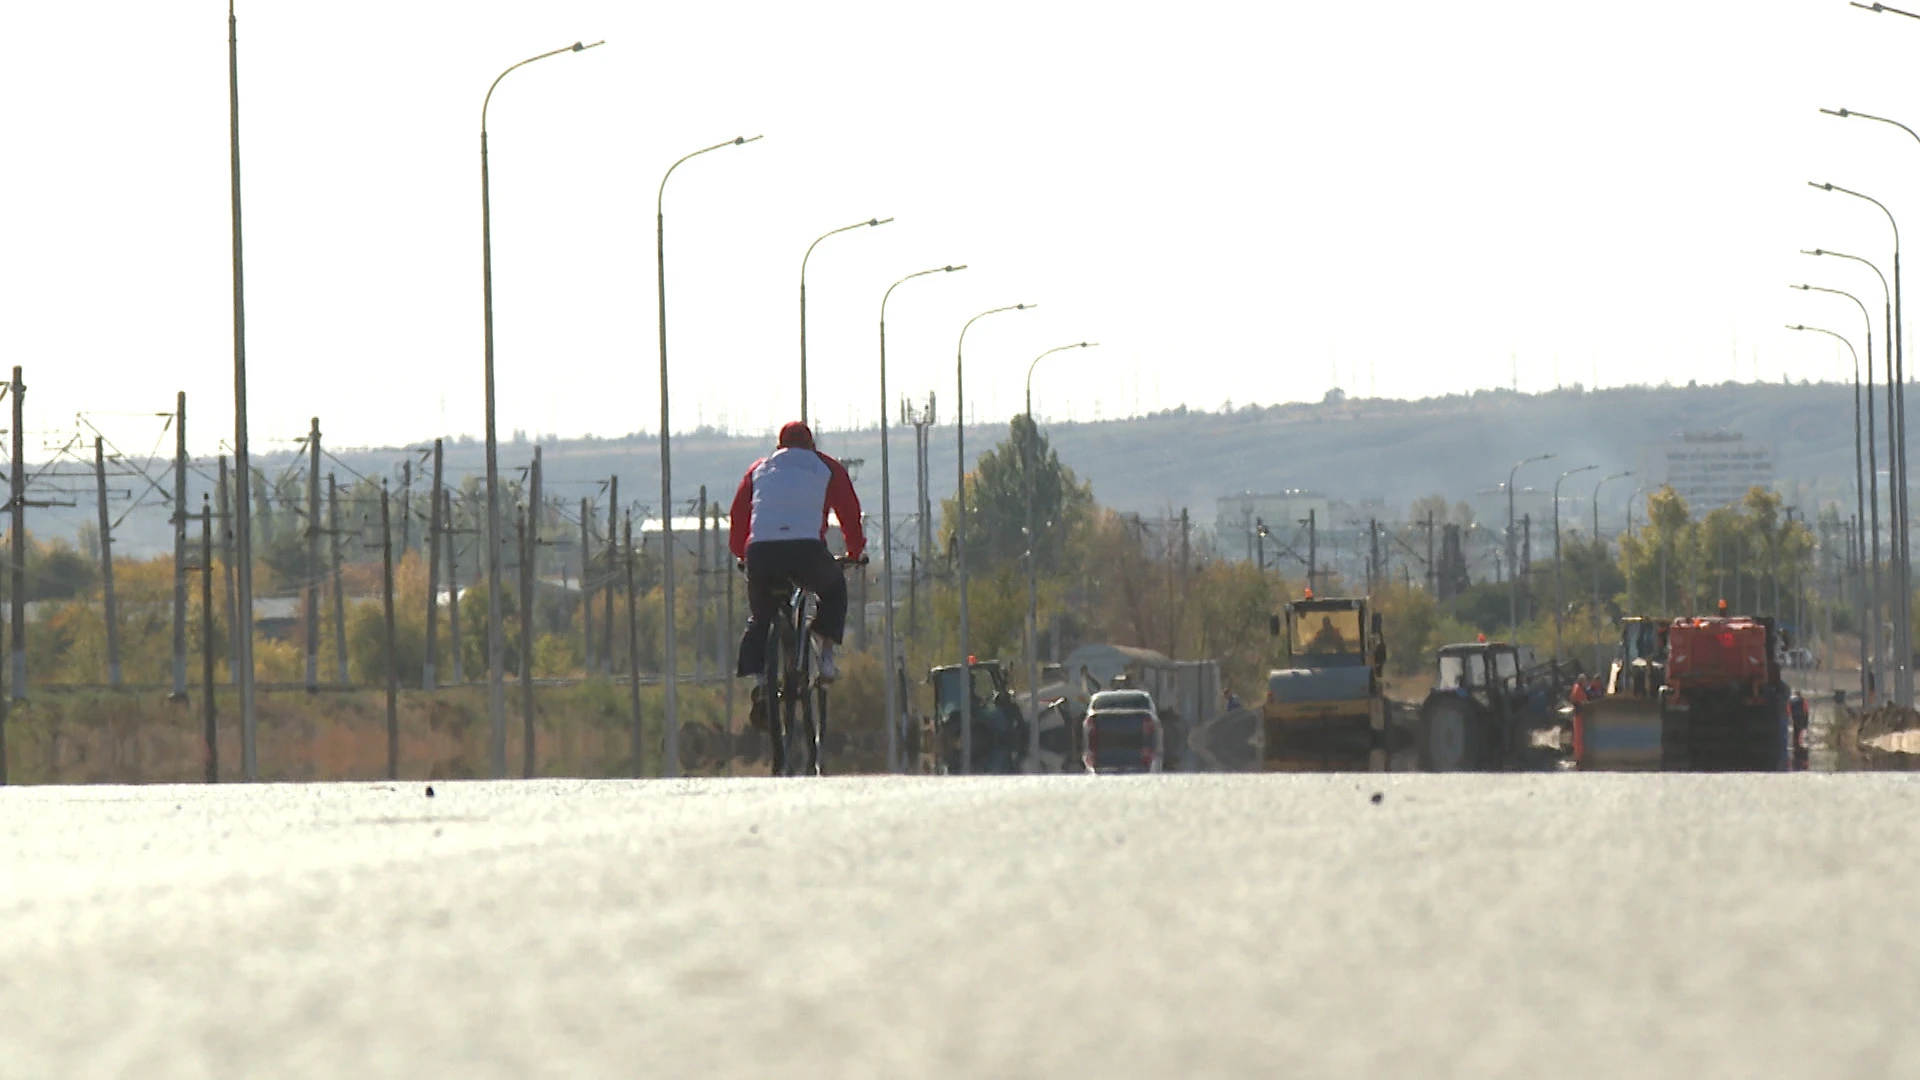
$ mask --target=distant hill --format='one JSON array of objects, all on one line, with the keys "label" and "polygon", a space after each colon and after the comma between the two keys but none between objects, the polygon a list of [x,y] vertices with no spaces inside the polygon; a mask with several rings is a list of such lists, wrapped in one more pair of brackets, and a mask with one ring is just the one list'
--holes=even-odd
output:
[{"label": "distant hill", "polygon": [[[1245,405],[1213,412],[1181,409],[1128,419],[1042,425],[1065,461],[1092,485],[1097,499],[1115,508],[1149,514],[1189,507],[1197,524],[1211,525],[1217,498],[1238,492],[1307,488],[1355,505],[1379,499],[1391,518],[1429,493],[1470,502],[1488,519],[1505,512],[1498,490],[1513,462],[1537,453],[1556,453],[1556,469],[1596,463],[1603,471],[1567,484],[1564,492],[1579,495],[1582,516],[1592,477],[1633,468],[1650,488],[1662,481],[1646,450],[1683,432],[1731,430],[1768,444],[1774,453],[1777,486],[1806,509],[1836,498],[1849,508],[1853,500],[1852,387],[1835,384],[1726,384],[1716,386],[1634,387],[1589,391],[1577,387],[1534,395],[1494,389],[1420,400],[1337,398],[1317,404]],[[619,474],[622,499],[656,507],[659,497],[659,442],[650,436],[545,441],[543,455],[548,492],[573,500],[596,492],[596,481]],[[741,436],[705,431],[674,438],[675,501],[692,500],[703,483],[711,500],[725,505],[746,466],[771,447],[771,436]],[[855,477],[870,512],[877,512],[880,493],[878,431],[822,431],[821,447],[839,457],[861,461]],[[904,519],[914,508],[914,442],[912,429],[891,429],[894,515]],[[163,549],[169,542],[163,509],[130,517],[116,537],[126,553]],[[929,481],[936,504],[955,490],[954,428],[949,424],[933,430]],[[341,460],[370,475],[396,469],[404,450],[335,450]],[[446,462],[452,480],[483,471],[480,442],[449,442]],[[968,426],[969,456],[1006,437],[1005,427]],[[531,443],[510,441],[501,445],[502,470],[520,468],[531,458]],[[1541,464],[1521,474],[1520,487],[1551,485],[1557,470]],[[1635,484],[1621,483],[1603,497],[1603,513],[1619,513]],[[273,472],[289,465],[288,454],[256,459]]]}]

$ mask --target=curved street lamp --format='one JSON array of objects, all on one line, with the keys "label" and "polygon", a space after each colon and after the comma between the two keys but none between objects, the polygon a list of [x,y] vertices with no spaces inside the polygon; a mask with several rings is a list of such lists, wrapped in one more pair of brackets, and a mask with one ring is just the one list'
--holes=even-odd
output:
[{"label": "curved street lamp", "polygon": [[[1867,308],[1855,295],[1840,290],[1803,284],[1790,287],[1809,292],[1816,291],[1842,296],[1852,301],[1861,310],[1866,331],[1867,373],[1866,401],[1867,423],[1867,485],[1862,489],[1859,485],[1860,462],[1859,373],[1858,353],[1854,353],[1856,412],[1855,418],[1857,495],[1863,491],[1861,508],[1863,521],[1871,520],[1871,562],[1867,558],[1867,537],[1861,536],[1860,552],[1863,566],[1872,566],[1872,609],[1877,612],[1884,598],[1879,578],[1877,462],[1874,457],[1872,382],[1872,324]],[[1868,636],[1878,635],[1878,617]],[[1789,327],[1789,329],[1816,329],[1804,327]]]},{"label": "curved street lamp", "polygon": [[739,137],[689,153],[676,161],[664,174],[657,195],[656,214],[659,369],[661,423],[660,427],[663,603],[663,678],[664,776],[674,777],[679,775],[677,699],[677,643],[675,619],[675,570],[670,453],[670,411],[666,293],[664,261],[664,188],[675,170],[691,158],[730,146],[740,146],[762,138],[758,136]]},{"label": "curved street lamp", "polygon": [[898,771],[900,767],[898,755],[898,702],[896,682],[896,649],[894,623],[895,594],[892,555],[890,500],[890,461],[887,422],[888,405],[885,318],[886,306],[894,289],[913,279],[938,273],[950,273],[966,269],[966,263],[928,269],[910,274],[893,283],[883,295],[879,323],[880,366],[879,371],[881,480],[881,521],[883,564],[884,706],[887,719],[887,750],[889,771]]},{"label": "curved street lamp", "polygon": [[956,353],[956,418],[957,482],[954,539],[957,568],[959,619],[959,646],[961,670],[960,715],[962,731],[962,773],[972,773],[972,736],[970,631],[968,597],[968,568],[965,539],[967,498],[965,480],[967,470],[964,451],[964,431],[966,420],[966,401],[964,395],[964,340],[967,332],[975,322],[992,314],[1031,309],[1037,304],[1022,303],[988,310],[968,319],[959,336]]},{"label": "curved street lamp", "polygon": [[1517,595],[1520,578],[1516,546],[1514,540],[1515,510],[1514,503],[1514,483],[1518,468],[1533,463],[1552,459],[1557,455],[1550,453],[1529,457],[1515,464],[1510,471],[1507,487],[1508,501],[1508,515],[1506,535],[1506,551],[1508,574],[1509,612],[1509,639],[1517,643]]},{"label": "curved street lamp", "polygon": [[483,262],[483,310],[485,409],[485,471],[487,530],[488,616],[488,710],[490,726],[489,758],[494,778],[505,777],[505,719],[503,641],[501,597],[503,571],[502,567],[498,472],[490,229],[490,185],[488,159],[487,115],[492,93],[508,74],[533,62],[565,53],[577,53],[604,44],[600,41],[590,44],[577,43],[528,58],[505,69],[491,84],[483,100],[480,137]]},{"label": "curved street lamp", "polygon": [[[1907,535],[1907,462],[1904,417],[1904,374],[1900,280],[1900,245],[1897,221],[1886,205],[1868,195],[1828,183],[1809,182],[1810,187],[1843,193],[1874,204],[1887,218],[1893,233],[1893,325],[1885,349],[1888,391],[1889,479],[1890,543],[1894,580],[1899,586],[1892,597],[1895,695],[1897,703],[1909,707],[1913,701],[1912,668],[1910,547]],[[1892,124],[1914,134],[1912,130],[1896,122],[1840,110],[1821,110],[1842,117],[1855,115]]]},{"label": "curved street lamp", "polygon": [[1031,388],[1034,369],[1041,360],[1052,354],[1072,349],[1094,347],[1098,344],[1084,341],[1045,350],[1030,363],[1025,382],[1025,411],[1028,427],[1023,448],[1023,469],[1025,493],[1025,532],[1028,585],[1027,638],[1027,662],[1030,705],[1034,722],[1029,724],[1029,762],[1037,762],[1039,753],[1038,697],[1039,673],[1037,638],[1037,572],[1036,527],[1034,501],[1034,443],[1037,436],[1037,425],[1033,415]]},{"label": "curved street lamp", "polygon": [[1561,533],[1559,521],[1559,488],[1561,482],[1573,475],[1598,469],[1599,465],[1592,464],[1565,471],[1556,481],[1553,491],[1554,569],[1556,602],[1555,609],[1554,660],[1557,666],[1561,654],[1562,628],[1564,613],[1564,600],[1561,569]]},{"label": "curved street lamp", "polygon": [[[1867,490],[1861,478],[1860,391],[1860,364],[1858,352],[1846,336],[1826,329],[1797,324],[1787,326],[1788,330],[1821,333],[1838,340],[1848,348],[1854,363],[1855,407],[1855,442],[1857,517],[1865,521]],[[1878,627],[1878,572],[1876,564],[1873,568],[1873,594],[1863,606],[1862,633],[1860,637],[1861,694],[1863,702],[1871,702],[1868,674],[1871,666],[1870,657],[1877,655],[1877,646],[1874,642]],[[1866,576],[1866,538],[1856,534],[1854,546],[1863,566],[1862,577]],[[1870,401],[1866,412],[1871,422],[1871,406]],[[1871,379],[1871,358],[1869,354],[1868,375]]]},{"label": "curved street lamp", "polygon": [[875,227],[893,222],[895,218],[883,219],[875,218],[834,229],[822,235],[810,244],[803,258],[800,279],[800,407],[799,418],[811,426],[812,422],[809,411],[807,361],[806,304],[806,269],[814,248],[822,241],[833,235],[864,227]]}]

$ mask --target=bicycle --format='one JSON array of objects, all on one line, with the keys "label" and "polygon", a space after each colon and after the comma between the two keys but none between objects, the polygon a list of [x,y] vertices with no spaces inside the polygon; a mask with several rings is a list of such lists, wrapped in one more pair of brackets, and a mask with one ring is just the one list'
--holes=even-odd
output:
[{"label": "bicycle", "polygon": [[[771,776],[824,776],[822,747],[827,719],[827,685],[812,677],[816,651],[808,633],[808,607],[816,602],[807,591],[789,584],[780,590],[783,598],[768,628],[767,670],[779,674],[768,682],[768,699],[764,701],[771,747]],[[868,559],[851,560],[839,555],[833,560],[840,565],[867,565]]]}]

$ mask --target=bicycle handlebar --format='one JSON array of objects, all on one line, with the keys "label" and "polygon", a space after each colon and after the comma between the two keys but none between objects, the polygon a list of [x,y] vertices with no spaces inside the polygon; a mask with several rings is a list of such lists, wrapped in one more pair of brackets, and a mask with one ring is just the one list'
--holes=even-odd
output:
[{"label": "bicycle handlebar", "polygon": [[[870,564],[870,558],[864,555],[857,559],[852,559],[844,555],[834,556],[834,561],[842,566],[851,565],[866,567]],[[746,568],[745,560],[735,559],[734,564],[736,572],[744,572]]]}]

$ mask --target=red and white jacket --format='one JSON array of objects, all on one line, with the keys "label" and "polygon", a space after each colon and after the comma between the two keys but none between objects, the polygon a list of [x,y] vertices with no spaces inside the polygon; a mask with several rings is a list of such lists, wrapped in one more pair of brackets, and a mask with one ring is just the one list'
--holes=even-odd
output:
[{"label": "red and white jacket", "polygon": [[745,559],[748,544],[768,541],[826,538],[829,511],[839,522],[849,559],[857,559],[864,553],[865,541],[861,523],[861,507],[849,475],[837,460],[810,449],[784,448],[754,463],[743,477],[732,504],[729,546],[736,559]]}]

